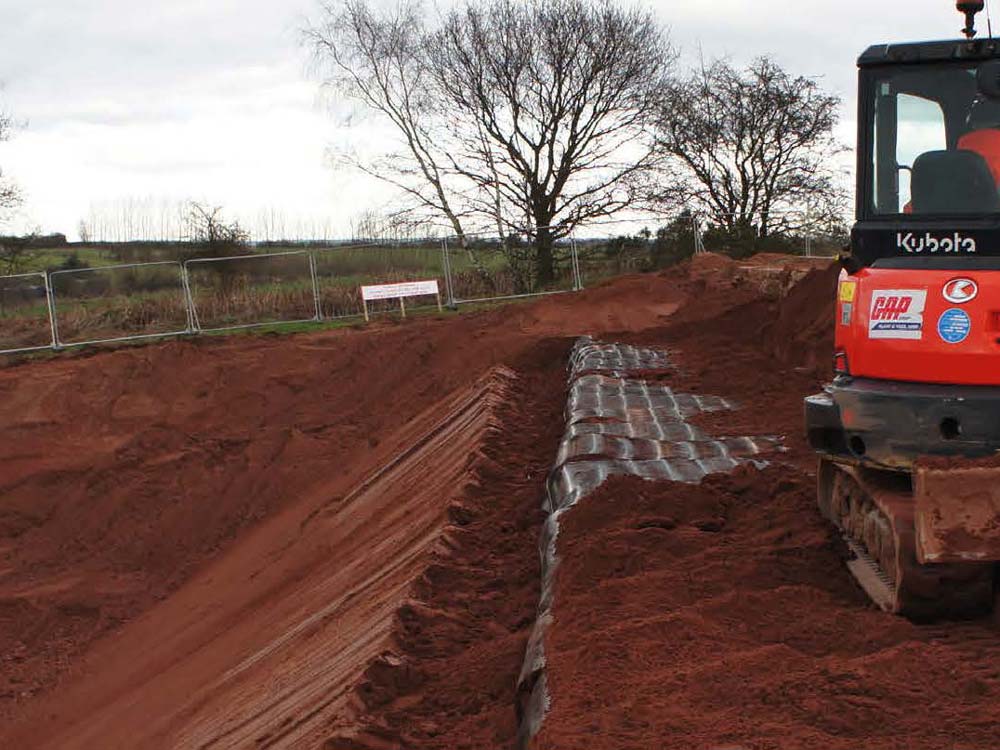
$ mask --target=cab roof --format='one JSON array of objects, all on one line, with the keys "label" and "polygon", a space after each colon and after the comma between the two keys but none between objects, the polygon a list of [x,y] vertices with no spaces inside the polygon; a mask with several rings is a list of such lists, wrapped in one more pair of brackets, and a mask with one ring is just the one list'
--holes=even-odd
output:
[{"label": "cab roof", "polygon": [[981,60],[1000,59],[1000,38],[984,38],[972,40],[949,40],[881,45],[875,45],[868,48],[858,59],[858,66],[863,67],[890,64],[912,64],[932,62],[944,62],[958,60]]}]

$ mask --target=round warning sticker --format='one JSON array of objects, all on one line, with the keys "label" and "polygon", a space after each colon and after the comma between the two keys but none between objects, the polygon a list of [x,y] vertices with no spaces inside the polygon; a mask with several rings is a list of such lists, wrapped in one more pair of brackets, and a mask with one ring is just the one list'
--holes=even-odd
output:
[{"label": "round warning sticker", "polygon": [[948,309],[939,319],[937,328],[941,339],[950,344],[956,344],[961,343],[967,339],[971,330],[971,320],[969,316],[963,309]]}]

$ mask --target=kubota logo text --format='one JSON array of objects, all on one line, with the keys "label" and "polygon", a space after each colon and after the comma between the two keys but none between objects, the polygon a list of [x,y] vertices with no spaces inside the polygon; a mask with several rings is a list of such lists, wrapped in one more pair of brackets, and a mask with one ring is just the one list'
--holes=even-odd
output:
[{"label": "kubota logo text", "polygon": [[913,298],[909,296],[888,296],[877,298],[873,307],[871,318],[876,321],[894,321],[898,320],[909,311],[913,303]]},{"label": "kubota logo text", "polygon": [[897,233],[897,249],[913,254],[928,253],[932,254],[943,253],[962,253],[973,254],[977,252],[977,244],[974,238],[961,236],[957,231],[953,236],[937,237],[928,232],[921,236],[911,233]]}]

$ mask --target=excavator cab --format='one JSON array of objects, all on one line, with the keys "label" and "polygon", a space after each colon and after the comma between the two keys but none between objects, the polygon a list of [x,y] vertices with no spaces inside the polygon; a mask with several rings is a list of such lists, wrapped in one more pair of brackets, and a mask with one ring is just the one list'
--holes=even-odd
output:
[{"label": "excavator cab", "polygon": [[820,457],[818,496],[821,512],[841,530],[855,557],[848,566],[873,600],[887,610],[919,619],[974,616],[993,608],[996,565],[1000,560],[1000,469],[989,466],[1000,445],[1000,40],[975,38],[974,19],[983,2],[958,2],[967,19],[966,40],[871,46],[859,59],[859,112],[856,220],[837,291],[834,381],[805,403],[807,438]]},{"label": "excavator cab", "polygon": [[[872,47],[860,57],[857,219],[852,246],[852,267],[856,269],[894,258],[918,255],[983,256],[988,233],[1000,232],[1000,41],[986,40]],[[898,233],[923,235],[941,233],[941,241],[960,233],[959,245],[901,242]],[[1000,235],[991,235],[995,245]]]},{"label": "excavator cab", "polygon": [[873,218],[903,214],[921,217],[986,216],[1000,212],[1000,191],[996,188],[1000,169],[1000,100],[983,91],[979,77],[1000,78],[1000,61],[991,60],[980,64],[882,68],[864,75],[863,89],[872,102],[870,139],[872,151],[872,187],[867,196],[866,212]]}]

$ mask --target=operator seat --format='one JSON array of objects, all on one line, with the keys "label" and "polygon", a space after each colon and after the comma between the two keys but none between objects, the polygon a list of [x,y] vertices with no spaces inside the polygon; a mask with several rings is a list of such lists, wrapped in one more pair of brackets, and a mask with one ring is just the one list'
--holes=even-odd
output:
[{"label": "operator seat", "polygon": [[979,152],[971,150],[931,151],[920,155],[914,162],[911,176],[912,214],[983,214],[1000,212],[1000,193],[995,175],[986,159]]},{"label": "operator seat", "polygon": [[985,159],[997,185],[1000,185],[1000,129],[993,127],[989,127],[972,131],[962,136],[959,140],[957,145],[958,149],[977,153]]}]

